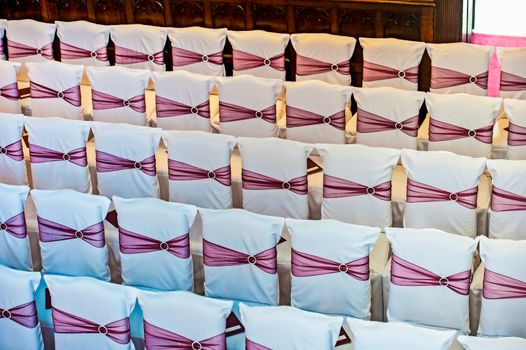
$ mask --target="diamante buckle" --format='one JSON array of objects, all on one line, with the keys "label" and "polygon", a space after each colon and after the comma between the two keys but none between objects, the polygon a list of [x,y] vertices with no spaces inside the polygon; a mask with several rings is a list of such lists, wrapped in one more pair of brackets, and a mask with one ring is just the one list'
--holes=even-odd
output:
[{"label": "diamante buckle", "polygon": [[63,99],[64,97],[64,93],[62,92],[58,92],[57,95],[58,98]]},{"label": "diamante buckle", "polygon": [[192,114],[197,115],[199,111],[198,108],[194,107],[192,107],[190,111],[191,111]]},{"label": "diamante buckle", "polygon": [[84,235],[82,231],[75,231],[74,236],[78,239],[83,239],[84,237]]},{"label": "diamante buckle", "polygon": [[470,129],[468,132],[468,136],[471,137],[475,137],[477,134],[476,130]]},{"label": "diamante buckle", "polygon": [[169,244],[165,242],[161,242],[160,245],[160,249],[166,251],[169,249]]},{"label": "diamante buckle", "polygon": [[8,153],[7,149],[3,147],[0,147],[0,154],[5,155]]},{"label": "diamante buckle", "polygon": [[192,342],[191,346],[192,350],[200,350],[202,349],[202,345],[197,341],[193,341],[195,342]]},{"label": "diamante buckle", "polygon": [[71,158],[69,154],[68,153],[64,153],[62,157],[63,160],[65,161],[69,161]]},{"label": "diamante buckle", "polygon": [[8,227],[6,223],[0,223],[0,230],[5,231],[6,231]]},{"label": "diamante buckle", "polygon": [[99,328],[97,329],[99,333],[103,335],[107,335],[108,334],[108,330],[106,326],[101,325],[97,327]]},{"label": "diamante buckle", "polygon": [[254,256],[251,255],[247,257],[247,262],[250,264],[256,264],[257,262],[257,260],[255,256]]},{"label": "diamante buckle", "polygon": [[374,195],[376,192],[375,188],[371,187],[369,187],[366,189],[366,193],[370,195]]},{"label": "diamante buckle", "polygon": [[282,184],[282,188],[285,190],[289,190],[291,187],[290,183],[286,182],[283,182]]},{"label": "diamante buckle", "polygon": [[2,312],[2,316],[7,319],[10,319],[12,316],[11,312],[8,310],[3,310]]},{"label": "diamante buckle", "polygon": [[123,104],[125,107],[129,107],[131,105],[130,101],[126,100],[125,101],[124,99]]},{"label": "diamante buckle", "polygon": [[331,64],[331,67],[330,67],[332,71],[338,71],[339,67],[338,64]]},{"label": "diamante buckle", "polygon": [[92,51],[90,54],[90,55],[92,58],[96,58],[98,54],[96,53],[98,52]]},{"label": "diamante buckle", "polygon": [[446,287],[448,286],[450,282],[449,281],[447,277],[444,277],[440,278],[438,282],[439,284],[440,285]]},{"label": "diamante buckle", "polygon": [[406,72],[401,70],[399,71],[398,72],[398,77],[401,78],[405,78],[406,76]]},{"label": "diamante buckle", "polygon": [[154,56],[152,55],[148,55],[148,61],[150,61],[150,62],[154,60]]},{"label": "diamante buckle", "polygon": [[214,171],[208,171],[207,176],[210,179],[215,179],[216,177],[216,175]]},{"label": "diamante buckle", "polygon": [[457,201],[459,197],[458,194],[454,193],[452,193],[449,195],[449,199],[452,201]]},{"label": "diamante buckle", "polygon": [[203,62],[208,62],[209,61],[209,57],[207,55],[203,55],[201,58]]},{"label": "diamante buckle", "polygon": [[271,64],[271,60],[269,59],[264,59],[263,63],[264,63],[265,66],[270,66]]},{"label": "diamante buckle", "polygon": [[331,124],[331,120],[332,121],[330,117],[323,117],[323,123],[326,124]]},{"label": "diamante buckle", "polygon": [[339,272],[346,273],[348,272],[349,268],[346,264],[340,264],[338,267]]},{"label": "diamante buckle", "polygon": [[134,164],[134,168],[139,170],[143,167],[142,166],[141,162],[135,161]]},{"label": "diamante buckle", "polygon": [[400,122],[396,122],[395,125],[395,129],[400,130],[404,129],[403,128],[403,124]]},{"label": "diamante buckle", "polygon": [[478,78],[477,80],[477,77],[474,76],[470,76],[469,81],[469,82],[473,84],[477,82]]}]

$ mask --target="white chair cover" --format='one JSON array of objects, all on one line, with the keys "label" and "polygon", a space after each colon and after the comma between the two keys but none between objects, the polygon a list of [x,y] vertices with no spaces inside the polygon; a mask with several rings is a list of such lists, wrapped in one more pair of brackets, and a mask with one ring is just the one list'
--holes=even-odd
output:
[{"label": "white chair cover", "polygon": [[[3,41],[4,36],[7,25],[7,20],[3,19],[0,19],[0,39]],[[0,60],[5,60],[6,58],[4,44],[0,45],[1,50],[0,51]]]},{"label": "white chair cover", "polygon": [[225,209],[232,208],[232,193],[230,160],[232,152],[236,144],[235,138],[231,136],[207,133],[198,131],[170,131],[163,133],[163,141],[168,151],[168,165],[169,191],[170,201],[193,204],[199,207],[214,209]]},{"label": "white chair cover", "polygon": [[372,226],[383,228],[392,224],[391,194],[391,181],[393,170],[400,158],[400,151],[386,148],[375,148],[359,145],[327,145],[320,144],[315,146],[322,157],[324,166],[324,175],[322,213],[322,218],[338,220],[349,223]]},{"label": "white chair cover", "polygon": [[485,167],[485,158],[474,158],[458,155],[448,152],[424,152],[409,150],[402,150],[401,159],[408,176],[408,186],[404,217],[404,227],[415,228],[433,228],[474,238],[477,234],[477,215],[476,211],[478,186]]},{"label": "white chair cover", "polygon": [[271,138],[238,138],[238,144],[241,156],[242,166],[242,186],[243,208],[261,214],[294,218],[299,219],[307,219],[309,215],[308,200],[307,167],[307,158],[314,146],[293,141]]},{"label": "white chair cover", "polygon": [[526,59],[526,48],[497,48],[497,53],[500,59],[501,69],[500,96],[505,98],[526,99],[526,69],[523,63]]},{"label": "white chair cover", "polygon": [[4,61],[0,59],[0,113],[20,113],[21,109],[20,98],[17,83],[17,75],[21,67],[21,63],[17,62]]},{"label": "white chair cover", "polygon": [[[11,41],[14,44],[10,47],[8,43],[8,57],[10,61],[23,62],[42,62],[53,59],[53,53],[52,44],[54,39],[56,28],[56,24],[40,22],[30,19],[24,19],[22,20],[8,20],[7,25],[6,34],[8,42]],[[26,46],[28,49],[20,49],[13,47]],[[30,49],[34,48],[34,53],[29,54]]]},{"label": "white chair cover", "polygon": [[24,159],[22,140],[22,133],[24,126],[23,116],[20,114],[12,114],[0,113],[0,182],[5,184],[18,185],[27,185],[26,165]]},{"label": "white chair cover", "polygon": [[489,338],[477,337],[459,336],[458,339],[459,343],[463,346],[465,350],[485,350],[489,349],[510,350],[521,350],[526,348],[526,339],[515,337]]},{"label": "white chair cover", "polygon": [[[275,217],[264,216],[239,209],[223,210],[211,210],[201,209],[200,214],[202,218],[203,228],[205,291],[206,296],[216,298],[230,299],[272,305],[277,305],[279,296],[276,255],[271,252],[279,242],[284,224],[284,219]],[[240,259],[234,264],[227,258],[230,256],[247,255],[246,259]],[[230,253],[222,253],[223,249]],[[262,265],[258,261],[259,257]]]},{"label": "white chair cover", "polygon": [[526,159],[526,136],[523,134],[526,133],[526,100],[508,99],[504,99],[504,110],[506,115],[509,120],[507,156],[508,159]]}]

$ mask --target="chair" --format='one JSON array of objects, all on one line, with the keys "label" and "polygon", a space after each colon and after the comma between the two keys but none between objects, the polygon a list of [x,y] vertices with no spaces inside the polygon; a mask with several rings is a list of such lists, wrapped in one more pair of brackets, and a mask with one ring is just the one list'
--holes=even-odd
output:
[{"label": "chair", "polygon": [[498,48],[497,52],[500,57],[501,64],[500,87],[500,96],[505,98],[526,99],[526,70],[522,64],[526,58],[526,48]]},{"label": "chair", "polygon": [[293,141],[271,138],[258,139],[254,138],[238,138],[238,144],[240,152],[242,165],[242,186],[243,208],[260,214],[287,217],[301,219],[307,219],[309,214],[308,202],[307,159],[313,148],[313,146]]},{"label": "chair", "polygon": [[459,336],[458,339],[459,343],[463,346],[465,350],[484,350],[488,349],[511,350],[520,350],[526,347],[526,340],[522,338],[514,337],[488,338],[481,337],[477,337]]},{"label": "chair", "polygon": [[354,52],[356,41],[353,37],[333,35],[324,33],[302,33],[302,34],[291,34],[291,42],[296,54],[296,81],[309,80],[321,80],[328,83],[348,86],[351,85],[350,64],[350,60]]},{"label": "chair", "polygon": [[67,22],[59,21],[55,21],[57,28],[57,35],[60,41],[60,51],[61,61],[65,63],[82,65],[87,66],[110,66],[107,49],[110,33],[110,27],[85,21],[73,21]]},{"label": "chair", "polygon": [[363,49],[363,82],[362,86],[365,88],[376,87],[392,87],[405,90],[418,91],[419,67],[425,48],[425,43],[421,42],[403,40],[392,38],[359,38],[359,42]]},{"label": "chair", "polygon": [[21,109],[20,96],[17,83],[17,75],[21,67],[21,63],[0,60],[0,113],[20,113]]},{"label": "chair", "polygon": [[247,74],[263,78],[268,78],[285,80],[286,73],[285,68],[285,50],[288,44],[290,38],[289,34],[274,33],[261,30],[241,31],[237,31],[227,30],[228,40],[232,46],[233,64],[233,76]]},{"label": "chair", "polygon": [[24,154],[22,142],[22,133],[24,126],[24,120],[22,114],[12,114],[0,113],[0,182],[3,183],[13,185],[27,185],[26,165],[24,159]]},{"label": "chair", "polygon": [[39,233],[40,248],[42,259],[43,273],[60,274],[74,276],[87,276],[104,280],[109,280],[108,253],[103,222],[106,216],[111,201],[104,197],[80,193],[72,190],[59,190],[55,191],[41,190],[31,190],[31,196],[35,203]]},{"label": "chair", "polygon": [[504,111],[509,121],[507,145],[507,158],[517,160],[526,159],[526,101],[522,100],[510,99],[504,99]]},{"label": "chair", "polygon": [[121,266],[121,274],[125,285],[150,288],[157,290],[186,290],[191,291],[193,287],[192,260],[190,255],[189,232],[197,212],[197,208],[193,206],[167,202],[152,198],[128,199],[113,197],[113,201],[118,215],[119,247]]},{"label": "chair", "polygon": [[3,40],[7,25],[7,20],[4,19],[0,19],[0,60],[5,60],[6,58],[5,51],[4,47]]},{"label": "chair", "polygon": [[49,290],[51,298],[55,346],[55,350],[68,350],[72,349],[85,350],[99,349],[118,350],[134,350],[135,348],[131,341],[130,330],[130,316],[136,303],[137,293],[134,288],[101,281],[87,277],[70,277],[54,275],[45,275],[44,278]]},{"label": "chair", "polygon": [[54,39],[56,28],[55,24],[39,22],[31,19],[25,19],[21,20],[8,20],[6,32],[7,39],[8,57],[10,61],[23,62],[44,62],[47,60],[53,60],[53,48],[52,44]]},{"label": "chair", "polygon": [[200,27],[187,27],[185,28],[172,28],[168,29],[168,37],[171,43],[172,51],[173,71],[182,70],[212,76],[225,76],[225,68],[223,62],[223,52],[226,40],[227,31],[225,27],[216,29]]}]

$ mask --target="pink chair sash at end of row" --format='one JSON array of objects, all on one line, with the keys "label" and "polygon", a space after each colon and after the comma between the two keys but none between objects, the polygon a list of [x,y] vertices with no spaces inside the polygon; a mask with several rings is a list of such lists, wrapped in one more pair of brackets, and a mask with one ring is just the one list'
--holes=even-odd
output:
[{"label": "pink chair sash at end of row", "polygon": [[526,197],[501,189],[493,185],[491,201],[491,210],[495,212],[516,211],[526,211]]},{"label": "pink chair sash at end of row", "polygon": [[222,51],[211,54],[203,54],[196,52],[180,48],[174,47],[172,49],[172,58],[174,67],[180,67],[202,62],[208,63],[216,65],[223,65],[223,53]]},{"label": "pink chair sash at end of row", "polygon": [[20,96],[17,83],[16,82],[0,87],[0,97],[2,97],[12,101],[16,101],[19,100]]},{"label": "pink chair sash at end of row", "polygon": [[418,133],[418,128],[419,116],[414,116],[406,119],[400,122],[396,122],[391,120],[359,108],[357,109],[357,131],[360,133],[368,133],[398,130],[412,137],[416,137]]},{"label": "pink chair sash at end of row", "polygon": [[307,195],[308,189],[307,175],[297,177],[286,181],[282,181],[262,174],[244,169],[242,169],[242,188],[245,190],[283,190],[290,191],[299,195]]},{"label": "pink chair sash at end of row", "polygon": [[470,284],[471,280],[471,270],[460,272],[446,277],[442,277],[424,268],[403,259],[393,254],[392,258],[391,273],[391,282],[396,285],[401,286],[412,286],[416,287],[421,286],[439,286],[446,287],[456,293],[467,296],[469,295]]},{"label": "pink chair sash at end of row", "polygon": [[274,69],[280,71],[285,71],[285,57],[284,53],[279,54],[269,58],[262,57],[246,52],[233,49],[233,67],[235,71],[241,71],[261,67],[266,66]]},{"label": "pink chair sash at end of row", "polygon": [[519,76],[511,73],[503,72],[502,70],[501,74],[500,83],[500,90],[503,91],[521,91],[526,90],[526,77]]},{"label": "pink chair sash at end of row", "polygon": [[149,350],[183,349],[186,350],[226,350],[226,334],[222,333],[206,339],[200,340],[192,340],[180,335],[159,327],[153,325],[145,320],[144,321],[145,347]]},{"label": "pink chair sash at end of row", "polygon": [[52,242],[76,239],[79,239],[97,248],[103,248],[105,245],[104,228],[103,221],[89,226],[81,230],[78,230],[56,222],[42,218],[37,215],[37,219],[39,231],[39,237],[41,242]]},{"label": "pink chair sash at end of row", "polygon": [[486,299],[505,299],[526,298],[526,281],[522,281],[496,272],[486,269],[484,270],[483,291],[483,297]]},{"label": "pink chair sash at end of row", "polygon": [[490,125],[476,129],[467,129],[460,126],[440,121],[430,117],[429,130],[429,141],[433,142],[440,141],[447,141],[460,139],[469,137],[474,138],[482,143],[491,144],[493,135],[493,125]]},{"label": "pink chair sash at end of row", "polygon": [[508,132],[508,145],[513,146],[525,146],[526,144],[526,127],[522,127],[511,122],[509,123]]},{"label": "pink chair sash at end of row", "polygon": [[174,256],[182,259],[186,259],[190,257],[189,233],[186,233],[164,242],[125,229],[119,226],[119,242],[120,252],[124,254],[140,254],[159,251],[166,251]]},{"label": "pink chair sash at end of row", "polygon": [[179,102],[166,98],[156,95],[156,115],[158,118],[173,117],[181,116],[186,115],[193,115],[202,117],[208,119],[210,118],[210,106],[208,100],[194,106],[190,106],[183,103]]},{"label": "pink chair sash at end of row", "polygon": [[160,51],[155,53],[149,54],[144,53],[123,47],[115,46],[115,60],[117,64],[131,64],[151,61],[155,64],[160,65],[164,65],[164,52]]},{"label": "pink chair sash at end of row", "polygon": [[148,157],[141,161],[134,161],[105,152],[96,150],[96,168],[97,172],[102,173],[134,169],[138,170],[149,176],[156,176],[156,162],[155,155]]},{"label": "pink chair sash at end of row", "polygon": [[346,60],[338,63],[331,63],[308,57],[299,55],[297,55],[296,60],[296,74],[299,76],[304,76],[327,73],[330,72],[336,72],[342,75],[350,75],[350,61]]},{"label": "pink chair sash at end of row", "polygon": [[32,144],[30,146],[30,163],[44,163],[61,161],[65,161],[82,167],[86,167],[88,163],[87,158],[86,147],[80,147],[64,153],[64,152],[57,151],[40,146]]},{"label": "pink chair sash at end of row", "polygon": [[24,211],[18,214],[11,217],[4,221],[0,220],[0,231],[4,231],[18,239],[23,239],[27,237],[27,232],[25,216]]},{"label": "pink chair sash at end of row", "polygon": [[129,318],[126,318],[103,325],[100,325],[91,321],[53,307],[52,309],[52,313],[54,332],[60,334],[102,334],[118,344],[127,344],[131,341],[130,330],[130,325]]},{"label": "pink chair sash at end of row", "polygon": [[53,52],[52,43],[49,43],[39,48],[32,47],[24,44],[8,40],[8,54],[10,59],[15,58],[21,58],[35,55],[39,55],[49,60],[53,60]]},{"label": "pink chair sash at end of row", "polygon": [[469,209],[476,209],[477,205],[477,199],[478,189],[477,187],[453,193],[428,185],[416,181],[408,178],[407,187],[407,203],[437,202],[453,201],[462,206]]},{"label": "pink chair sash at end of row", "polygon": [[219,105],[220,122],[230,122],[250,119],[255,118],[263,120],[269,123],[276,124],[276,107],[277,106],[273,105],[262,110],[257,111],[252,109],[237,105],[221,101],[220,100]]},{"label": "pink chair sash at end of row", "polygon": [[107,47],[102,47],[93,51],[68,44],[60,41],[60,47],[61,59],[78,59],[93,58],[98,60],[105,63],[108,59]]},{"label": "pink chair sash at end of row", "polygon": [[367,281],[369,278],[369,258],[368,256],[345,263],[341,263],[317,256],[292,249],[291,254],[291,271],[293,276],[298,277],[306,277],[323,275],[335,273],[344,273],[360,281]]},{"label": "pink chair sash at end of row", "polygon": [[31,81],[30,84],[30,94],[32,99],[44,99],[55,98],[62,99],[72,105],[76,107],[80,107],[81,103],[80,86],[74,86],[67,89],[63,91],[57,91],[53,89]]},{"label": "pink chair sash at end of row", "polygon": [[431,79],[431,88],[438,89],[457,86],[472,83],[470,84],[475,84],[486,91],[488,87],[488,78],[489,74],[488,71],[479,74],[475,76],[471,76],[468,74],[440,67],[432,66]]},{"label": "pink chair sash at end of row", "polygon": [[102,110],[118,108],[127,107],[139,113],[143,113],[146,111],[146,107],[145,98],[144,94],[135,96],[126,100],[121,98],[110,95],[106,93],[100,92],[92,89],[93,110]]},{"label": "pink chair sash at end of row", "polygon": [[22,161],[25,159],[24,158],[21,139],[16,141],[6,146],[0,146],[0,156],[6,156],[15,161]]},{"label": "pink chair sash at end of row", "polygon": [[387,181],[373,187],[370,187],[356,183],[352,181],[329,175],[324,174],[323,179],[323,198],[338,198],[359,196],[366,195],[371,195],[380,200],[389,201],[391,200],[391,181]]},{"label": "pink chair sash at end of row", "polygon": [[209,179],[214,180],[225,186],[231,186],[231,172],[230,165],[227,165],[214,170],[207,170],[182,162],[170,159],[168,160],[169,170],[169,180],[176,181],[188,181]]},{"label": "pink chair sash at end of row", "polygon": [[29,302],[9,309],[0,308],[0,319],[6,319],[14,322],[22,326],[30,329],[35,328],[38,324],[37,310],[36,305],[34,300]]},{"label": "pink chair sash at end of row", "polygon": [[364,60],[363,67],[363,80],[367,82],[382,80],[399,78],[404,79],[412,83],[418,83],[418,66],[405,69],[406,70],[399,70],[386,66],[365,61]]},{"label": "pink chair sash at end of row", "polygon": [[250,340],[251,339],[246,338],[245,347],[246,350],[272,350],[272,349],[257,343]]},{"label": "pink chair sash at end of row", "polygon": [[286,108],[286,124],[287,128],[289,128],[324,124],[329,125],[337,129],[341,130],[345,130],[345,110],[340,111],[328,116],[321,115],[313,112],[294,107],[287,105]]},{"label": "pink chair sash at end of row", "polygon": [[203,247],[204,265],[211,267],[238,266],[239,265],[253,265],[256,267],[269,274],[276,274],[277,270],[277,251],[275,246],[253,255],[241,252],[213,243],[203,238]]}]

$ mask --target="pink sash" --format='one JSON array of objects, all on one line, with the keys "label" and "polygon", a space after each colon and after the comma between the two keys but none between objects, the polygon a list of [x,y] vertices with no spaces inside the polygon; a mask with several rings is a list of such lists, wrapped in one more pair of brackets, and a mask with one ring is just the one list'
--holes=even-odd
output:
[{"label": "pink sash", "polygon": [[218,245],[203,239],[203,247],[204,265],[214,267],[219,267],[245,265],[253,265],[265,272],[269,274],[276,274],[277,270],[277,251],[275,246],[254,255],[251,255]]},{"label": "pink sash", "polygon": [[371,195],[381,200],[387,201],[391,201],[391,181],[387,181],[373,187],[370,187],[356,183],[352,181],[337,177],[324,174],[323,179],[323,198],[338,198],[359,196],[366,195]]},{"label": "pink sash", "polygon": [[60,41],[60,45],[61,59],[78,59],[93,58],[105,63],[108,59],[107,48],[105,47],[100,48],[94,51],[90,51],[90,50],[74,46]]},{"label": "pink sash", "polygon": [[262,345],[254,342],[247,338],[246,337],[245,348],[247,350],[272,350],[272,349]]},{"label": "pink sash", "polygon": [[214,170],[209,171],[186,163],[168,159],[169,171],[169,180],[174,181],[188,181],[208,179],[214,180],[225,186],[231,186],[231,174],[230,165],[225,166]]},{"label": "pink sash", "polygon": [[95,334],[99,333],[107,337],[118,344],[128,344],[130,341],[130,327],[129,318],[126,318],[103,325],[100,325],[96,323],[53,307],[52,312],[54,331],[55,333],[64,334]]},{"label": "pink sash", "polygon": [[514,124],[510,122],[509,124],[508,131],[508,145],[513,146],[525,146],[526,144],[526,127],[524,127]]},{"label": "pink sash", "polygon": [[160,65],[164,65],[164,52],[160,51],[152,54],[148,54],[137,51],[123,47],[115,46],[115,58],[116,64],[129,64],[145,62],[149,61],[155,64]]},{"label": "pink sash", "polygon": [[216,65],[223,65],[223,53],[222,51],[208,55],[180,48],[172,47],[172,58],[174,67],[179,67],[197,63],[202,62],[208,63]]},{"label": "pink sash", "polygon": [[490,144],[492,143],[493,125],[488,126],[475,129],[467,129],[460,126],[437,120],[431,117],[429,127],[429,141],[433,142],[438,141],[448,141],[471,137],[483,143]]},{"label": "pink sash", "polygon": [[43,163],[60,161],[64,161],[69,162],[82,167],[87,167],[87,162],[86,147],[81,147],[70,151],[65,153],[46,148],[38,145],[31,144],[29,148],[30,148],[30,163]]},{"label": "pink sash", "polygon": [[24,157],[22,148],[22,144],[21,140],[18,140],[4,147],[0,146],[0,156],[6,156],[16,161],[23,161]]},{"label": "pink sash", "polygon": [[155,326],[144,320],[144,325],[145,345],[148,350],[166,350],[170,349],[193,350],[226,350],[226,335],[223,333],[217,335],[200,341],[194,341],[185,337],[162,328]]},{"label": "pink sash", "polygon": [[0,231],[4,231],[18,239],[23,239],[27,237],[26,222],[24,212],[22,212],[8,219],[4,222],[0,221]]},{"label": "pink sash", "polygon": [[431,79],[431,88],[438,89],[457,86],[471,83],[476,85],[485,90],[487,90],[488,86],[488,71],[479,74],[475,76],[471,76],[467,74],[449,69],[432,66]]},{"label": "pink sash", "polygon": [[464,207],[470,209],[475,209],[477,206],[477,198],[478,188],[476,187],[455,193],[451,193],[447,191],[409,179],[408,178],[407,187],[407,202],[410,203],[433,202],[456,201],[455,202]]},{"label": "pink sash", "polygon": [[146,110],[145,98],[144,94],[138,95],[126,100],[101,92],[92,89],[93,110],[102,110],[119,108],[126,107],[130,108],[135,111],[139,113],[144,113]]},{"label": "pink sash", "polygon": [[503,299],[522,298],[526,298],[526,282],[501,274],[486,269],[484,270],[483,293],[483,297],[486,299]]},{"label": "pink sash", "polygon": [[53,54],[52,43],[49,43],[40,48],[33,47],[23,44],[8,40],[8,53],[9,59],[16,58],[21,58],[35,55],[39,55],[49,60],[53,60]]},{"label": "pink sash", "polygon": [[296,60],[296,75],[301,76],[305,76],[325,73],[330,72],[336,72],[342,75],[350,75],[350,61],[348,60],[338,63],[330,63],[326,62],[316,59],[304,56],[297,55]]},{"label": "pink sash", "polygon": [[468,270],[445,277],[441,277],[430,271],[424,268],[404,260],[393,254],[391,268],[391,283],[400,286],[441,286],[446,287],[459,294],[467,296],[469,293],[471,274],[471,270]]},{"label": "pink sash", "polygon": [[20,97],[18,86],[16,82],[15,82],[2,87],[0,87],[0,96],[9,100],[13,101],[17,101]]},{"label": "pink sash", "polygon": [[186,259],[190,256],[189,241],[189,234],[186,233],[165,242],[130,231],[127,230],[119,226],[119,240],[120,252],[124,254],[140,254],[159,251],[165,251],[181,259]]},{"label": "pink sash", "polygon": [[517,75],[501,71],[500,87],[500,91],[521,91],[526,90],[526,77],[522,77]]},{"label": "pink sash", "polygon": [[306,277],[323,275],[336,273],[340,272],[348,275],[360,281],[365,281],[369,279],[369,256],[364,257],[347,263],[341,263],[292,249],[291,262],[291,273],[296,277]]},{"label": "pink sash", "polygon": [[308,191],[307,175],[297,177],[287,181],[283,181],[258,173],[243,169],[242,170],[242,188],[246,190],[283,190],[290,191],[299,195],[306,195]]},{"label": "pink sash", "polygon": [[80,86],[74,86],[60,92],[32,81],[30,83],[30,92],[31,98],[36,99],[44,99],[55,98],[62,99],[72,105],[76,107],[80,107],[81,105]]},{"label": "pink sash", "polygon": [[189,105],[156,95],[156,116],[159,118],[170,117],[174,117],[186,115],[190,115],[198,116],[209,119],[210,117],[210,106],[208,100],[203,102],[198,105],[194,106],[189,106]]},{"label": "pink sash", "polygon": [[345,111],[343,110],[335,113],[329,116],[320,115],[313,112],[294,107],[287,105],[286,108],[286,124],[287,128],[300,127],[305,126],[326,124],[340,130],[345,130]]},{"label": "pink sash", "polygon": [[37,311],[35,301],[30,301],[30,302],[14,307],[10,309],[6,309],[0,308],[0,319],[4,318],[12,321],[22,326],[30,329],[35,328],[38,324]]},{"label": "pink sash", "polygon": [[125,170],[136,169],[141,171],[145,174],[151,176],[156,176],[156,162],[155,155],[148,157],[141,161],[135,161],[124,158],[105,152],[96,150],[96,168],[97,172],[104,173]]},{"label": "pink sash", "polygon": [[230,122],[250,119],[255,118],[263,120],[269,123],[276,124],[276,106],[274,105],[271,106],[259,111],[233,104],[221,101],[220,100],[219,105],[220,122]]},{"label": "pink sash", "polygon": [[383,132],[384,131],[398,130],[412,137],[416,137],[418,133],[418,128],[419,116],[410,117],[400,122],[397,122],[358,108],[357,113],[357,131],[361,133]]},{"label": "pink sash", "polygon": [[80,239],[94,247],[101,248],[105,246],[104,228],[103,221],[92,225],[81,230],[77,230],[67,226],[37,216],[37,220],[39,229],[40,242],[52,242],[76,239]]},{"label": "pink sash", "polygon": [[503,190],[494,186],[493,186],[491,202],[491,210],[495,212],[512,211],[526,211],[526,197]]},{"label": "pink sash", "polygon": [[279,71],[285,71],[285,60],[284,53],[282,53],[267,59],[250,53],[237,50],[233,49],[233,67],[234,71],[241,71],[255,68],[265,66],[272,68]]},{"label": "pink sash", "polygon": [[418,66],[409,68],[404,70],[399,70],[386,66],[365,61],[364,60],[363,67],[363,80],[368,82],[371,81],[385,80],[388,79],[401,78],[406,80],[412,83],[418,83]]}]

